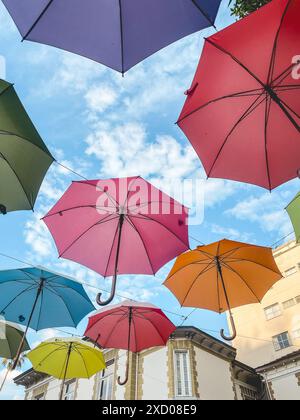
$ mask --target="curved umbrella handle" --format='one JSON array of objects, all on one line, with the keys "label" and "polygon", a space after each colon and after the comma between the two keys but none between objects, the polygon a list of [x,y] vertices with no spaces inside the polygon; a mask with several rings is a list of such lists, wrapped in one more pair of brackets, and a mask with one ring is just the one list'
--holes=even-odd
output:
[{"label": "curved umbrella handle", "polygon": [[116,291],[117,274],[113,277],[111,293],[109,298],[105,301],[102,301],[101,296],[102,298],[102,293],[99,293],[96,298],[96,301],[99,306],[106,306],[110,304],[114,299]]},{"label": "curved umbrella handle", "polygon": [[125,378],[122,382],[121,379],[120,375],[117,380],[118,384],[121,386],[122,386],[126,385],[129,379],[129,351],[127,354],[127,362],[126,369]]},{"label": "curved umbrella handle", "polygon": [[226,337],[225,332],[223,328],[220,332],[222,338],[226,341],[233,341],[237,336],[237,332],[234,320],[232,315],[230,312],[230,319],[231,327],[233,332],[231,336],[227,336]]}]

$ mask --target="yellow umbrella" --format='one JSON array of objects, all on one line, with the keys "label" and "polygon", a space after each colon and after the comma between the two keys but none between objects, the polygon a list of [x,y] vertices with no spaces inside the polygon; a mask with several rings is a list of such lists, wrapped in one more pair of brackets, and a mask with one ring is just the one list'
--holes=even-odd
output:
[{"label": "yellow umbrella", "polygon": [[223,240],[207,246],[202,246],[194,250],[181,255],[178,259],[164,284],[177,298],[182,306],[206,309],[221,313],[229,311],[231,324],[233,333],[231,337],[226,337],[222,329],[221,334],[222,338],[228,341],[235,339],[237,334],[231,309],[237,307],[249,304],[259,303],[272,286],[282,278],[273,256],[272,249],[228,240]]},{"label": "yellow umbrella", "polygon": [[93,376],[97,373],[106,368],[105,360],[101,351],[89,343],[73,337],[68,339],[51,339],[44,342],[26,355],[32,364],[35,371],[47,374],[63,381],[60,396],[60,400],[62,400],[64,391],[65,381],[69,379],[82,378],[89,378]]}]

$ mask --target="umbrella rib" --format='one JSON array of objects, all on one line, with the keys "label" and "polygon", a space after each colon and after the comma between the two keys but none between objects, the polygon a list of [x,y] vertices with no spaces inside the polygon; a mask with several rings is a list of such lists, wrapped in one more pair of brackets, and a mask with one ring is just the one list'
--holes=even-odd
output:
[{"label": "umbrella rib", "polygon": [[141,315],[140,317],[150,323],[154,328],[157,332],[162,341],[165,342],[165,341],[157,327],[153,322],[144,316],[142,315],[144,314],[139,314]]},{"label": "umbrella rib", "polygon": [[247,259],[238,258],[231,261],[226,261],[226,263],[239,262],[248,262],[262,267],[266,269],[267,270],[271,271],[272,273],[281,274],[276,271],[273,270],[273,269],[258,262]]},{"label": "umbrella rib", "polygon": [[124,63],[124,41],[123,24],[122,7],[122,5],[121,0],[119,0],[119,12],[120,26],[120,30],[121,48],[121,54],[122,70],[122,74],[123,76],[125,72]]},{"label": "umbrella rib", "polygon": [[115,199],[106,191],[102,188],[98,186],[100,185],[95,186],[95,185],[91,183],[91,181],[86,180],[84,181],[75,181],[72,183],[78,183],[81,185],[86,185],[92,187],[97,190],[97,189],[104,193],[105,195],[106,193],[107,198],[112,202],[115,207],[118,207],[119,205],[119,204],[116,199]]},{"label": "umbrella rib", "polygon": [[230,57],[248,73],[261,85],[263,89],[265,89],[265,85],[264,84],[252,71],[237,58],[231,53],[224,48],[220,46],[214,42],[209,38],[206,38],[206,41],[213,46]]},{"label": "umbrella rib", "polygon": [[[85,209],[89,208],[97,210],[102,210],[108,208],[115,209],[115,207],[109,207],[93,205],[83,205],[79,206],[76,206],[58,211],[54,213],[44,216],[41,220],[44,220],[51,217],[59,215],[62,213],[64,213],[75,210],[80,209]],[[108,214],[109,212],[108,216],[116,213],[107,211]]]},{"label": "umbrella rib", "polygon": [[[43,148],[36,144],[32,143],[32,141],[31,140],[16,133],[11,132],[3,129],[0,129],[0,135],[2,135],[4,134],[16,137],[21,140],[26,142],[30,143],[30,145],[38,149],[44,153],[48,156],[54,161],[56,161],[57,160],[53,157],[48,149],[44,150]],[[0,95],[1,97],[1,93]]]},{"label": "umbrella rib", "polygon": [[[300,115],[291,108],[286,102],[281,99],[281,101],[286,108],[293,113],[296,117],[300,119]],[[300,86],[299,87],[300,89]]]},{"label": "umbrella rib", "polygon": [[149,262],[153,275],[155,275],[155,271],[151,261],[148,249],[147,249],[143,238],[139,230],[131,219],[129,215],[127,215],[127,220],[128,218],[129,223],[136,232],[137,232],[138,236],[139,236],[144,248]]},{"label": "umbrella rib", "polygon": [[254,89],[252,90],[239,92],[227,95],[225,95],[221,97],[213,99],[198,107],[181,118],[177,121],[177,124],[179,124],[187,118],[199,111],[210,105],[223,100],[233,98],[244,96],[249,96],[249,97],[253,96],[257,96],[262,94],[264,90],[263,88],[257,88],[259,89]]},{"label": "umbrella rib", "polygon": [[208,173],[208,177],[210,177],[214,168],[230,137],[242,122],[258,108],[265,100],[265,98],[261,99],[262,95],[263,97],[264,92],[262,92],[261,95],[256,98],[256,99],[247,109],[235,124],[226,137],[216,156],[216,157]]},{"label": "umbrella rib", "polygon": [[110,262],[112,255],[114,246],[118,233],[119,231],[120,233],[121,225],[121,221],[120,218],[114,235],[113,238],[112,244],[110,250],[104,275],[105,279],[107,277],[107,273]]},{"label": "umbrella rib", "polygon": [[104,218],[104,219],[99,221],[95,223],[91,226],[85,231],[77,238],[61,253],[59,257],[61,258],[70,248],[74,246],[74,244],[78,242],[83,237],[91,230],[98,225],[112,221],[117,218],[115,217],[109,220],[107,220],[111,215],[110,213],[109,215]]},{"label": "umbrella rib", "polygon": [[207,13],[203,10],[201,6],[196,3],[196,0],[191,0],[193,4],[200,12],[210,24],[210,25],[214,27],[215,30],[217,30],[217,28],[215,24]]},{"label": "umbrella rib", "polygon": [[0,155],[7,164],[8,166],[11,170],[17,179],[17,180],[21,187],[23,191],[27,201],[30,206],[31,210],[33,211],[34,206],[29,197],[27,191],[26,191],[24,186],[20,178],[15,170],[11,165],[9,161],[4,155],[1,151]]},{"label": "umbrella rib", "polygon": [[124,317],[120,317],[120,319],[116,322],[114,326],[107,337],[105,341],[105,345],[103,342],[103,348],[106,349],[107,344],[111,337],[114,332],[119,324],[127,318],[128,318],[128,313],[127,313],[122,316]]},{"label": "umbrella rib", "polygon": [[90,378],[90,375],[88,370],[87,367],[85,360],[79,349],[75,346],[73,346],[74,351],[80,356],[82,360],[86,371],[87,377],[88,378]]},{"label": "umbrella rib", "polygon": [[167,279],[168,280],[170,279],[183,270],[187,268],[192,265],[199,265],[203,264],[208,265],[212,262],[212,259],[208,260],[210,261],[203,262],[199,263],[201,262],[196,262],[188,263],[188,264],[184,266],[179,268],[179,269],[172,273],[172,275],[169,275]]},{"label": "umbrella rib", "polygon": [[4,314],[2,313],[7,310],[7,308],[21,296],[26,293],[32,290],[36,289],[36,287],[31,285],[31,286],[25,289],[16,296],[1,310],[0,309],[0,314]]},{"label": "umbrella rib", "polygon": [[[86,333],[87,333],[99,323],[104,319],[111,316],[123,316],[125,313],[124,311],[120,312],[122,313],[115,313],[117,312],[109,313],[105,314],[102,318],[98,319],[97,319],[87,328]],[[97,316],[96,314],[95,316]]]},{"label": "umbrella rib", "polygon": [[273,75],[274,74],[276,57],[278,43],[279,37],[286,15],[291,3],[291,0],[289,0],[282,15],[279,27],[276,34],[273,47],[271,59],[269,68],[268,77],[268,84],[272,81]]},{"label": "umbrella rib", "polygon": [[[78,325],[75,321],[74,322],[73,316],[70,309],[69,308],[67,304],[61,295],[57,293],[53,290],[52,290],[48,287],[47,286],[47,290],[51,293],[55,295],[62,300],[63,303],[66,308],[75,327]],[[70,290],[73,290],[71,287]]]},{"label": "umbrella rib", "polygon": [[131,186],[132,188],[132,184],[134,185],[137,180],[142,178],[139,176],[137,177],[131,181],[131,182],[128,186],[127,194],[123,205],[125,208],[127,205],[129,196],[131,191],[130,190]]},{"label": "umbrella rib", "polygon": [[40,14],[34,22],[32,26],[31,26],[27,32],[23,37],[23,41],[27,38],[39,22],[47,11],[53,2],[55,0],[49,0],[49,1]]},{"label": "umbrella rib", "polygon": [[[65,345],[65,344],[61,345],[60,346],[60,347],[53,350],[38,363],[37,366],[38,368],[39,366],[41,367],[43,363],[55,353],[64,349]],[[43,345],[43,344],[39,346],[41,350],[42,346],[43,347],[46,347],[50,344],[48,343],[44,343],[44,346]],[[51,343],[52,346],[55,343]],[[34,349],[33,351],[35,351]]]},{"label": "umbrella rib", "polygon": [[254,296],[256,300],[260,303],[261,303],[261,299],[258,298],[256,294],[253,290],[240,274],[237,271],[227,264],[223,262],[221,263],[228,269],[237,275],[247,287]]},{"label": "umbrella rib", "polygon": [[272,85],[272,86],[276,88],[276,87],[280,86],[281,83],[289,76],[291,71],[297,64],[298,63],[293,63],[295,64],[292,64],[285,70],[274,79],[273,78]]},{"label": "umbrella rib", "polygon": [[186,294],[184,299],[183,300],[182,305],[183,307],[193,287],[200,277],[204,274],[205,274],[213,268],[215,268],[215,266],[214,261],[211,261],[205,269],[201,271],[193,281]]},{"label": "umbrella rib", "polygon": [[131,216],[131,217],[139,219],[151,221],[158,224],[163,227],[179,240],[179,242],[180,242],[186,246],[188,245],[178,236],[178,235],[165,225],[161,222],[152,218],[148,215],[140,215],[139,213],[139,216],[143,216],[142,217],[138,217],[138,215],[132,215]]}]

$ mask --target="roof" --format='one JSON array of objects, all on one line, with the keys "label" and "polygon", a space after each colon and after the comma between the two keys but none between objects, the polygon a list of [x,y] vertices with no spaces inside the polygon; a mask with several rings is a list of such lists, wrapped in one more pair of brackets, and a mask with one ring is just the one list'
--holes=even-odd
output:
[{"label": "roof", "polygon": [[300,361],[300,350],[297,351],[282,357],[275,360],[269,363],[264,365],[257,368],[256,369],[257,372],[261,373],[264,371],[268,370],[273,369],[282,365],[293,362],[298,361]]}]

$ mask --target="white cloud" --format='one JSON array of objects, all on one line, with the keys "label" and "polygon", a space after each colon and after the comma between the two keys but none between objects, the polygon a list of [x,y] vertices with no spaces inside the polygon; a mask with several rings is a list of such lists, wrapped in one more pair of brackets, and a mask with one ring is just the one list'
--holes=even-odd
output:
[{"label": "white cloud", "polygon": [[276,191],[271,194],[267,192],[257,196],[252,196],[245,200],[240,202],[231,209],[225,212],[226,215],[235,217],[236,219],[246,221],[257,223],[264,232],[278,232],[279,235],[284,236],[293,231],[290,221],[286,212],[284,209],[287,204],[289,193],[287,192],[276,192]]},{"label": "white cloud", "polygon": [[116,90],[109,86],[105,85],[97,85],[99,86],[94,86],[90,88],[87,92],[85,96],[86,103],[88,108],[93,112],[98,113],[102,113],[116,103],[117,98],[118,96]]}]

